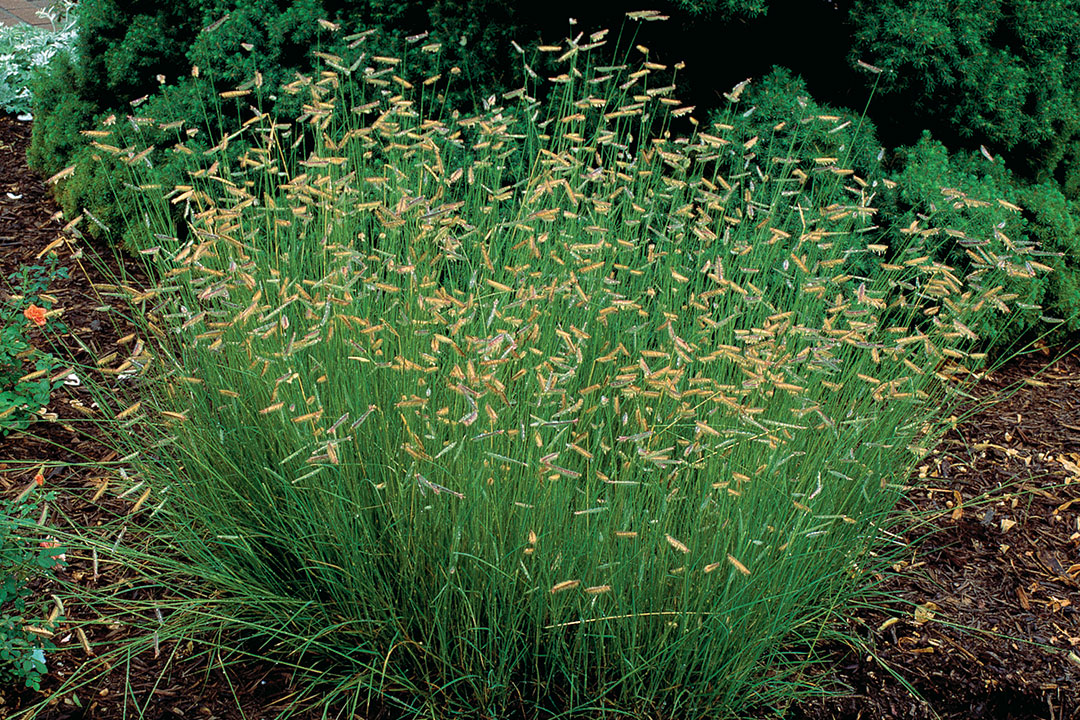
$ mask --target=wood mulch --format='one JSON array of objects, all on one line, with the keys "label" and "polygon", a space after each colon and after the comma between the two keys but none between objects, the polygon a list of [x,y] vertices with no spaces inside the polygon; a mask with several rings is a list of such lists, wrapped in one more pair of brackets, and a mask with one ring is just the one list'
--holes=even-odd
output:
[{"label": "wood mulch", "polygon": [[[847,631],[865,643],[857,652],[837,647],[835,671],[853,691],[840,699],[803,703],[799,718],[1044,718],[1056,720],[1080,717],[1080,354],[1069,355],[1050,364],[1048,355],[1037,353],[1014,361],[982,381],[974,393],[981,398],[996,392],[1013,392],[1008,398],[964,420],[919,467],[919,487],[911,491],[901,512],[917,515],[923,523],[912,527],[901,540],[929,536],[884,579],[881,590],[891,598],[880,610],[852,613]],[[923,700],[904,692],[893,673],[905,678]]]},{"label": "wood mulch", "polygon": [[[1017,386],[1010,398],[961,421],[935,453],[926,458],[899,513],[914,520],[898,542],[927,537],[881,581],[884,599],[872,609],[853,608],[846,622],[848,635],[861,639],[856,647],[831,646],[832,662],[806,681],[823,686],[843,685],[848,690],[837,697],[804,701],[788,714],[806,720],[853,718],[1015,718],[1080,719],[1080,353],[1050,363],[1050,353],[1033,353],[993,373],[976,388],[980,396]],[[129,667],[115,667],[76,692],[55,693],[59,681],[129,632],[121,618],[100,618],[85,631],[92,655],[75,634],[61,627],[42,688],[50,703],[36,716],[48,720],[83,718],[111,720],[134,716],[177,719],[263,717],[281,711],[290,696],[289,672],[264,661],[229,662],[228,658],[196,653],[184,660],[167,645],[143,654]],[[0,273],[4,278],[22,265],[40,264],[38,253],[63,234],[58,209],[41,180],[24,164],[31,126],[0,115]],[[77,404],[90,404],[84,389],[70,386],[55,394],[48,409],[56,418],[0,439],[0,492],[16,496],[31,481],[36,468],[26,461],[65,463],[116,459],[97,431],[87,426]],[[110,253],[94,242],[79,240],[56,248],[72,276],[50,288],[68,326],[91,349],[89,354],[70,337],[61,340],[67,358],[81,363],[131,346],[117,341],[135,331],[101,308],[109,303],[92,290],[92,283],[107,282],[89,260],[101,256],[117,271]],[[135,497],[119,497],[90,471],[60,466],[46,473],[46,485],[61,494],[50,521],[98,529],[122,517],[130,520],[126,543],[138,537],[146,513],[132,514]],[[123,570],[107,565],[95,577],[90,559],[71,552],[60,578],[76,587],[104,587],[121,579]],[[41,694],[13,687],[0,688],[0,717],[25,717],[25,709],[43,699]],[[92,610],[67,602],[66,613],[74,619],[93,618]],[[132,283],[143,277],[136,261],[122,261]]]}]

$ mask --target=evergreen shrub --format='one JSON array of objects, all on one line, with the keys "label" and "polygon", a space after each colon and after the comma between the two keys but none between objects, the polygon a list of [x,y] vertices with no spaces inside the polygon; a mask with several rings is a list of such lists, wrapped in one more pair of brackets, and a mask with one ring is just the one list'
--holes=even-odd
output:
[{"label": "evergreen shrub", "polygon": [[[1058,264],[1054,252],[1060,245],[1059,232],[1044,220],[1036,232],[1023,211],[1024,197],[1023,186],[999,158],[991,160],[980,153],[962,152],[950,153],[945,146],[926,133],[915,146],[897,149],[893,179],[897,184],[899,213],[891,219],[890,226],[900,229],[929,218],[940,231],[932,244],[936,259],[966,274],[980,274],[998,265],[1000,247],[1023,247],[1031,252],[1031,258],[1022,266],[996,276],[995,284],[1001,283],[1000,299],[1012,307],[1009,313],[1002,307],[982,316],[982,322],[974,328],[986,346],[1006,347],[1029,331],[1044,329],[1042,308],[1052,283],[1051,275],[1041,271]],[[1049,218],[1044,210],[1038,217]]]},{"label": "evergreen shrub", "polygon": [[925,127],[937,122],[952,135],[976,146],[983,142],[991,151],[1005,153],[1016,171],[1028,180],[1041,181],[1076,173],[1074,167],[1061,167],[1062,163],[1076,163],[1075,148],[1080,121],[1080,8],[1074,0],[1010,0],[988,3],[977,0],[857,0],[849,16],[855,33],[850,56],[853,63],[861,59],[882,69],[877,89],[908,104]]},{"label": "evergreen shrub", "polygon": [[[301,113],[294,96],[280,92],[280,87],[311,67],[316,52],[331,60],[359,39],[330,33],[343,22],[353,27],[362,22],[381,38],[378,52],[396,56],[411,48],[405,64],[389,73],[407,81],[427,77],[430,67],[425,50],[439,44],[448,49],[444,57],[471,72],[472,80],[443,88],[448,102],[461,103],[482,97],[488,87],[498,87],[512,71],[505,60],[515,26],[513,7],[496,1],[486,3],[479,14],[450,1],[425,6],[404,2],[384,7],[382,3],[346,3],[317,0],[194,0],[152,5],[124,0],[85,0],[80,3],[77,46],[73,52],[59,54],[34,81],[34,136],[28,157],[31,167],[50,177],[73,165],[78,169],[58,179],[57,196],[68,219],[83,215],[92,219],[81,226],[92,235],[129,242],[141,229],[131,227],[120,206],[129,193],[113,184],[108,168],[93,161],[104,152],[84,130],[107,117],[154,118],[157,126],[181,123],[168,131],[188,134],[191,152],[203,152],[238,130],[247,102],[242,97],[208,102],[213,94],[236,87],[260,69],[264,91],[258,98],[261,107],[291,117]],[[163,183],[176,184],[181,163],[173,155],[155,158]],[[438,32],[407,34],[406,27],[424,28],[435,22]],[[217,116],[207,118],[205,108],[217,108]],[[502,18],[492,29],[487,26],[491,17]]]},{"label": "evergreen shrub", "polygon": [[[756,155],[799,163],[812,168],[796,191],[789,191],[791,199],[807,202],[811,197],[818,207],[834,206],[839,213],[865,196],[876,210],[873,214],[853,215],[852,234],[844,241],[860,247],[865,245],[867,233],[874,234],[881,217],[893,208],[894,193],[888,192],[882,181],[885,176],[882,163],[884,150],[878,142],[873,122],[850,111],[819,103],[810,95],[802,78],[786,68],[777,66],[761,80],[752,80],[747,84],[728,95],[736,99],[738,112],[727,111],[714,114],[713,121],[729,124],[752,145],[748,149]],[[855,266],[861,273],[871,272],[875,264],[871,258],[855,256]],[[794,214],[783,228],[787,232],[802,233],[802,220]]]},{"label": "evergreen shrub", "polygon": [[[966,274],[983,272],[997,263],[997,253],[989,248],[1012,242],[1033,251],[1027,265],[1011,274],[999,275],[1002,298],[1012,306],[1011,314],[990,307],[975,329],[985,349],[1007,346],[1029,332],[1076,328],[1080,299],[1076,294],[1076,259],[1080,254],[1073,204],[1054,180],[1033,185],[1014,175],[1001,159],[982,152],[953,152],[926,133],[917,144],[890,152],[877,143],[875,124],[867,117],[821,103],[811,97],[802,79],[786,68],[776,67],[768,76],[743,87],[735,115],[714,115],[713,121],[726,121],[755,142],[751,150],[767,156],[789,157],[804,164],[820,163],[820,172],[809,173],[797,197],[814,197],[818,207],[835,206],[838,213],[862,193],[870,197],[874,213],[863,216],[853,230],[887,245],[914,222],[932,221],[936,234],[927,245],[936,253],[934,259]],[[873,272],[873,262],[866,258],[854,266],[863,273]],[[797,233],[799,217],[795,216],[784,230]],[[856,248],[859,234],[847,239]],[[1054,267],[1055,273],[1040,272],[1043,267]]]}]

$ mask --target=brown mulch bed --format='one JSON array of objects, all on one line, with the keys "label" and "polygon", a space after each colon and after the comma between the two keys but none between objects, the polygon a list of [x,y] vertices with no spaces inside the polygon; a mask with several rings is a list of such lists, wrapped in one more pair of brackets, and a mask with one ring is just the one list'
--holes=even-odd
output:
[{"label": "brown mulch bed", "polygon": [[[1050,364],[1047,354],[1038,353],[1017,359],[984,379],[976,389],[976,396],[1013,392],[1008,398],[962,421],[920,467],[920,486],[909,493],[904,511],[918,514],[927,523],[904,534],[907,540],[931,533],[884,581],[880,590],[891,598],[884,609],[853,614],[848,631],[866,642],[860,653],[837,651],[838,678],[853,690],[844,698],[803,704],[802,718],[1080,718],[1080,355],[1075,353]],[[908,680],[925,702],[904,693],[893,672]]]},{"label": "brown mulch bed", "polygon": [[[1050,357],[1040,352],[1012,362],[983,381],[976,391],[981,397],[1018,384],[1011,398],[961,421],[939,449],[923,461],[918,486],[898,511],[923,520],[904,534],[903,542],[930,535],[881,581],[887,600],[873,609],[853,609],[846,630],[863,642],[857,647],[833,647],[833,665],[809,682],[850,688],[840,697],[803,702],[791,714],[809,720],[832,718],[1080,718],[1080,355],[1067,356],[1047,367]],[[55,694],[60,676],[97,659],[86,652],[80,639],[61,629],[43,690],[51,703],[39,717],[113,720],[133,715],[158,718],[234,718],[263,716],[279,711],[289,694],[288,672],[265,662],[240,662],[225,669],[202,654],[181,662],[167,645],[141,656],[131,668],[116,667],[76,693]],[[63,234],[59,213],[41,179],[25,168],[30,125],[0,115],[0,273],[5,277],[23,264],[41,264],[35,255]],[[26,461],[69,463],[116,459],[76,406],[90,401],[82,387],[62,389],[49,404],[55,419],[0,439],[0,493],[19,494],[36,471]],[[134,342],[116,343],[135,330],[101,308],[109,303],[93,291],[92,283],[107,282],[88,260],[112,255],[91,241],[74,240],[56,249],[72,276],[50,288],[68,326],[92,349],[89,354],[70,338],[62,341],[69,358],[80,363],[116,350],[122,358]],[[138,536],[143,514],[132,512],[136,499],[102,487],[103,479],[80,468],[56,468],[46,474],[47,486],[61,493],[52,518],[91,529],[128,518],[127,542]],[[103,567],[95,577],[89,559],[70,553],[62,578],[87,588],[121,581],[119,568]],[[43,696],[17,688],[0,688],[0,718],[16,716]],[[86,631],[90,645],[100,648],[123,637],[124,625],[103,620]],[[67,603],[71,618],[88,619],[93,611]],[[128,276],[139,279],[138,262],[125,260]]]}]

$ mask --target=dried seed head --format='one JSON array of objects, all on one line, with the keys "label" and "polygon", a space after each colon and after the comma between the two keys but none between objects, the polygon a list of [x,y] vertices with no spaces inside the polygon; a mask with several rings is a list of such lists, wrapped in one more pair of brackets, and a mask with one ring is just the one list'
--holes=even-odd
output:
[{"label": "dried seed head", "polygon": [[578,587],[580,584],[580,580],[568,580],[557,583],[553,586],[550,591],[551,594],[555,594]]},{"label": "dried seed head", "polygon": [[689,553],[689,549],[686,545],[670,535],[666,533],[665,538],[670,545],[675,549],[683,553]]}]

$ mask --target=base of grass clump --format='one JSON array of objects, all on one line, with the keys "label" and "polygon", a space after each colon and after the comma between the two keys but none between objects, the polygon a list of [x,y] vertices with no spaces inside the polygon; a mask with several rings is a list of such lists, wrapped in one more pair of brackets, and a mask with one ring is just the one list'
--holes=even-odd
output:
[{"label": "base of grass clump", "polygon": [[[866,582],[884,517],[912,466],[928,449],[969,370],[970,326],[994,307],[995,278],[1024,261],[998,248],[1000,264],[960,278],[925,251],[930,229],[917,226],[894,238],[876,235],[868,183],[826,160],[756,157],[753,142],[722,123],[671,139],[671,118],[687,116],[660,66],[602,65],[603,32],[562,46],[553,88],[523,87],[471,117],[433,115],[440,79],[410,84],[396,59],[362,56],[328,59],[331,69],[281,88],[305,98],[305,116],[286,124],[258,114],[246,119],[239,162],[219,152],[192,159],[191,182],[163,196],[141,171],[163,148],[117,150],[145,191],[146,255],[159,287],[141,295],[146,343],[132,356],[144,383],[140,404],[113,409],[121,443],[139,477],[166,495],[161,534],[223,598],[216,611],[298,667],[315,663],[326,703],[380,700],[411,716],[600,713],[722,717],[790,702],[810,655],[789,650],[819,638],[826,623]],[[850,183],[851,205],[816,207],[813,192],[832,183]],[[256,102],[265,90],[257,79],[222,96]],[[182,211],[185,241],[171,218]]]}]

